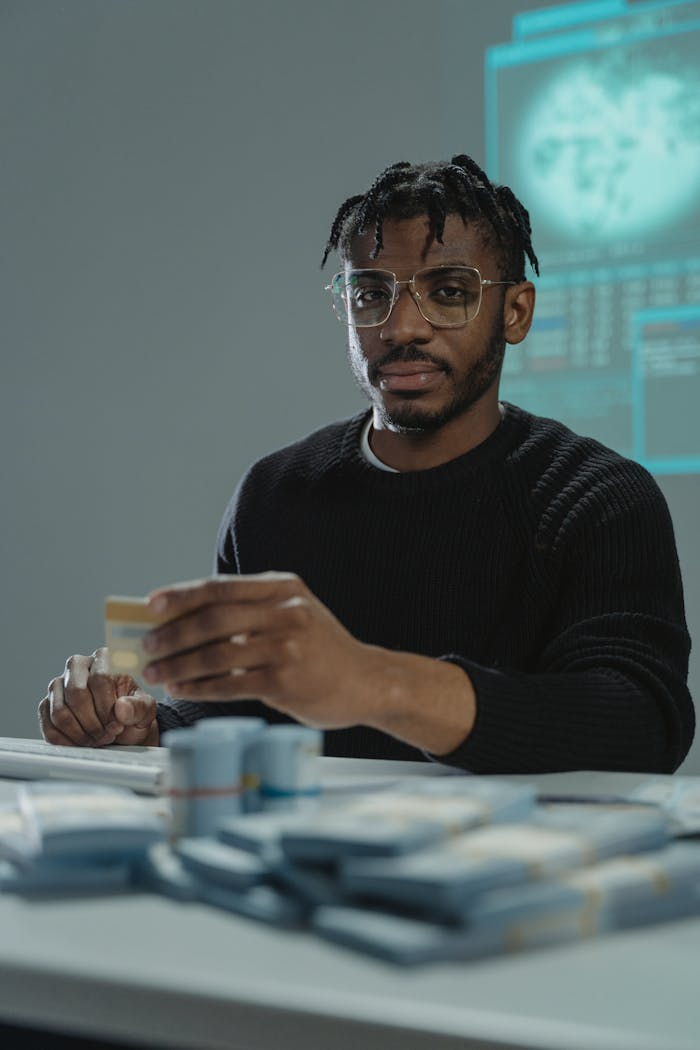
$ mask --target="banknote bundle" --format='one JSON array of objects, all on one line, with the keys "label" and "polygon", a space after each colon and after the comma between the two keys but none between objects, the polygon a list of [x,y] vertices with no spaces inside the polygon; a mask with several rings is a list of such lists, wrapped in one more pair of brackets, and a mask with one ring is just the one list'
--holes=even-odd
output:
[{"label": "banknote bundle", "polygon": [[322,737],[320,731],[302,725],[277,725],[269,727],[260,718],[204,718],[192,727],[173,728],[164,733],[162,739],[170,754],[169,794],[172,808],[174,834],[179,837],[214,836],[221,821],[230,816],[259,810],[288,812],[303,808],[314,809],[320,795],[319,764]]},{"label": "banknote bundle", "polygon": [[[245,850],[211,837],[181,838],[170,844],[161,843],[151,848],[138,867],[138,881],[140,885],[179,901],[198,901],[251,918],[283,927],[298,926],[306,923],[310,911],[309,904],[301,894],[291,892],[277,874],[278,850],[264,851],[264,855],[254,850]],[[258,814],[244,819],[262,820],[267,814]]]},{"label": "banknote bundle", "polygon": [[[242,850],[261,862],[256,883],[223,886],[230,876],[198,868],[207,888],[201,898],[221,907],[281,925],[307,925],[321,937],[406,966],[441,960],[464,960],[537,947],[700,912],[700,843],[671,841],[668,816],[650,805],[534,805],[532,793],[514,796],[512,783],[472,778],[422,782],[321,807],[313,814],[248,814],[221,822],[218,837],[233,850],[226,863],[238,872]],[[466,801],[480,803],[469,811]]]},{"label": "banknote bundle", "polygon": [[652,806],[602,812],[599,806],[555,806],[539,806],[527,822],[491,825],[455,836],[430,850],[423,850],[398,857],[377,859],[349,858],[342,863],[339,878],[346,895],[412,906],[418,911],[440,918],[464,919],[469,915],[475,899],[485,891],[547,878],[612,856],[662,848],[669,840],[668,820]]},{"label": "banknote bundle", "polygon": [[365,795],[311,815],[308,820],[281,832],[281,848],[289,859],[303,863],[331,863],[350,856],[385,857],[404,854],[433,845],[469,828],[491,822],[523,819],[531,813],[535,800],[534,789],[529,785],[517,785],[495,779],[454,777],[431,779],[427,778],[386,791]]},{"label": "banknote bundle", "polygon": [[139,886],[181,902],[198,900],[200,895],[200,882],[196,876],[186,868],[179,856],[172,850],[169,843],[162,841],[151,845],[134,866],[134,881]]},{"label": "banknote bundle", "polygon": [[[459,776],[405,780],[382,790],[316,798],[314,807],[231,813],[207,822],[205,835],[167,824],[146,801],[122,789],[61,782],[37,782],[20,786],[15,804],[0,807],[0,892],[40,893],[135,891],[161,893],[181,905],[194,901],[282,928],[303,928],[322,938],[406,967],[441,960],[470,960],[700,914],[700,842],[673,838],[673,823],[663,808],[647,804],[603,805],[537,803],[533,786],[489,777]],[[201,746],[209,754],[212,739],[226,740],[228,729],[216,734],[213,726],[196,742],[187,736],[185,751]]]},{"label": "banknote bundle", "polygon": [[135,863],[153,844],[164,839],[166,834],[166,824],[139,798],[128,790],[69,782],[37,781],[18,788],[16,804],[4,806],[0,813],[0,892],[103,892],[126,887],[131,881]]},{"label": "banknote bundle", "polygon": [[350,798],[343,796],[327,800],[313,809],[273,810],[229,816],[219,822],[217,840],[211,836],[178,837],[169,848],[152,849],[141,868],[142,883],[179,900],[200,899],[221,908],[285,926],[308,922],[315,907],[345,900],[338,873],[338,863],[344,855],[392,855],[431,845],[463,830],[489,820],[516,818],[533,812],[534,790],[528,785],[515,786],[494,779],[458,778],[431,780],[426,778],[391,790]]},{"label": "banknote bundle", "polygon": [[475,899],[468,917],[457,923],[442,922],[375,906],[330,905],[317,908],[312,917],[312,928],[325,939],[407,966],[447,960],[470,960],[492,955],[530,949],[700,913],[700,842],[678,842],[645,854],[617,857],[539,882],[486,891]]},{"label": "banknote bundle", "polygon": [[25,820],[31,858],[56,858],[64,860],[76,856],[83,860],[125,859],[142,853],[149,845],[165,836],[164,821],[130,790],[90,784],[46,781],[37,781],[21,785],[17,791],[18,807]]}]

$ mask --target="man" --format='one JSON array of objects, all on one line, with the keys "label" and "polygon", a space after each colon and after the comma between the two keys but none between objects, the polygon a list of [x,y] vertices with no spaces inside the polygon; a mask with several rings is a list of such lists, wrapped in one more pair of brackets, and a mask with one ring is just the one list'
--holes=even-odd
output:
[{"label": "man", "polygon": [[157,705],[131,678],[109,678],[104,652],[69,659],[64,675],[53,680],[38,712],[45,739],[62,744],[158,743],[160,730],[212,714],[262,714],[271,722],[290,718],[325,729],[326,754],[401,759],[434,758],[476,773],[600,769],[674,771],[693,741],[694,715],[686,684],[689,644],[672,526],[663,497],[647,471],[593,441],[497,400],[504,349],[525,339],[532,319],[536,291],[525,275],[525,255],[538,273],[527,212],[507,187],[493,186],[472,159],[460,154],[448,164],[392,165],[363,193],[340,207],[323,257],[338,248],[343,268],[330,284],[335,310],[347,325],[349,363],[371,410],[328,427],[254,464],[243,478],[220,527],[215,578],[155,591],[150,601],[173,621],[151,633],[146,682],[164,684],[173,698]]}]

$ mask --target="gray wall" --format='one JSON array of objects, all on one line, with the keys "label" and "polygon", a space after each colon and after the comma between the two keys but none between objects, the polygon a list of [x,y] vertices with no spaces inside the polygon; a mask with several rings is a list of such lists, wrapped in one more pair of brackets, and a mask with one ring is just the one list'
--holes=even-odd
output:
[{"label": "gray wall", "polygon": [[[506,0],[490,6],[458,0],[307,0],[245,3],[214,0],[4,0],[0,4],[0,228],[2,232],[0,287],[3,332],[2,433],[4,582],[0,735],[35,735],[35,706],[70,652],[90,651],[102,641],[102,603],[105,593],[142,593],[159,584],[209,573],[219,516],[240,474],[254,458],[362,405],[345,366],[343,331],[330,314],[318,266],[329,223],[340,201],[363,188],[380,168],[399,159],[423,160],[465,150],[483,162],[483,48],[510,37],[512,15],[528,4]],[[694,516],[698,503],[698,478],[663,480],[676,523],[687,584],[690,625],[700,622]],[[460,69],[444,68],[451,9],[466,5],[474,14]],[[458,73],[465,101],[458,126],[444,94]],[[684,768],[700,772],[700,749]]]}]

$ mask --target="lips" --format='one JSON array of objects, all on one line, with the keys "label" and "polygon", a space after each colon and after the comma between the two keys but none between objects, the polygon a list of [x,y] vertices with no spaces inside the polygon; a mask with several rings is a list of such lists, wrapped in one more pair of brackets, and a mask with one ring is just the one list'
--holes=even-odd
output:
[{"label": "lips", "polygon": [[424,373],[432,371],[441,371],[438,365],[428,361],[415,361],[411,362],[396,362],[382,367],[379,371],[380,376],[391,375],[403,375]]},{"label": "lips", "polygon": [[411,391],[426,390],[435,386],[440,382],[444,374],[443,369],[433,363],[418,361],[414,362],[396,362],[380,369],[378,373],[379,384],[380,390],[407,390]]}]

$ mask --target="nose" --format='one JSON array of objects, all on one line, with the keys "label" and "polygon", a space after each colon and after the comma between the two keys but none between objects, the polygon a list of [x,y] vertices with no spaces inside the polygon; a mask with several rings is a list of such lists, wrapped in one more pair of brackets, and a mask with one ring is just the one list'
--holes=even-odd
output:
[{"label": "nose", "polygon": [[380,329],[379,336],[382,342],[400,345],[407,345],[411,343],[426,343],[432,338],[434,330],[432,325],[422,316],[415,300],[406,286],[400,290],[389,317]]}]

